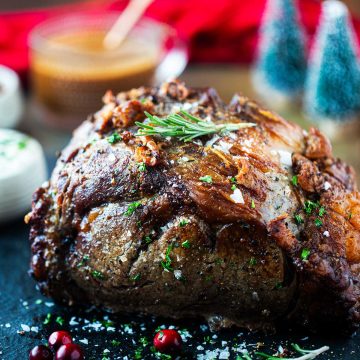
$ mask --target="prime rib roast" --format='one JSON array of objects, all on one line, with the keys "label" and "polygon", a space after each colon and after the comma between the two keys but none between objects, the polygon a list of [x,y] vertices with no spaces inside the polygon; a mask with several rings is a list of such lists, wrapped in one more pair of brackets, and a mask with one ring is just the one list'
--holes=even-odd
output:
[{"label": "prime rib roast", "polygon": [[[110,91],[105,95],[103,108],[89,118],[76,130],[70,143],[62,152],[50,180],[34,193],[32,211],[25,219],[31,226],[30,238],[32,255],[31,272],[43,293],[66,305],[91,304],[116,312],[151,314],[173,318],[204,317],[214,329],[234,325],[251,329],[267,328],[288,321],[314,329],[329,328],[351,333],[360,323],[360,198],[352,168],[333,156],[330,141],[317,129],[304,130],[241,95],[235,95],[229,104],[225,104],[212,88],[191,88],[175,79],[158,87],[143,87],[114,95]],[[160,117],[179,112],[181,108],[198,117],[216,123],[252,122],[257,125],[218,135],[206,136],[185,143],[176,137],[136,136],[139,127],[134,123],[146,120],[145,111]]]}]

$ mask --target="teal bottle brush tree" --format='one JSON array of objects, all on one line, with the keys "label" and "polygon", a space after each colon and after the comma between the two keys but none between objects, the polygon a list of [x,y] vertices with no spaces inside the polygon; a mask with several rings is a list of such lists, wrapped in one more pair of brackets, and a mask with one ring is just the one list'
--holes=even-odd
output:
[{"label": "teal bottle brush tree", "polygon": [[357,115],[360,109],[360,69],[357,56],[358,54],[357,41],[351,24],[349,18],[349,14],[345,5],[341,2],[337,0],[328,0],[323,2],[321,15],[313,46],[311,51],[307,76],[305,87],[304,106],[304,111],[312,120],[317,121],[320,127],[324,130],[331,128],[329,120],[336,122],[354,119]]},{"label": "teal bottle brush tree", "polygon": [[305,37],[301,26],[297,9],[293,0],[268,0],[263,17],[260,29],[260,34],[257,57],[252,78],[254,87],[264,101],[279,109],[288,104],[289,102],[299,98],[302,93],[306,71]]}]

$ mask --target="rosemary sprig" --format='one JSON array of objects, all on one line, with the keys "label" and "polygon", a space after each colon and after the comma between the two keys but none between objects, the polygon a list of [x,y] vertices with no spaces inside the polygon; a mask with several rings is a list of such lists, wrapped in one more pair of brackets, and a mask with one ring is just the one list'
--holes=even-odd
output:
[{"label": "rosemary sprig", "polygon": [[152,135],[159,135],[165,137],[177,137],[181,140],[186,142],[205,135],[209,135],[217,133],[223,134],[224,133],[239,130],[237,129],[257,126],[253,123],[228,123],[216,124],[212,122],[209,122],[194,116],[183,110],[180,110],[180,113],[170,115],[163,118],[145,112],[145,114],[150,121],[149,123],[136,122],[136,125],[140,128],[136,134],[137,136]]},{"label": "rosemary sprig", "polygon": [[292,358],[282,358],[264,353],[260,352],[255,352],[255,354],[264,358],[268,360],[276,360],[280,359],[285,360],[310,360],[315,358],[319,355],[328,350],[329,350],[329,346],[324,346],[318,349],[312,350],[303,349],[297,344],[291,344],[295,351],[296,351],[302,355],[300,357]]}]

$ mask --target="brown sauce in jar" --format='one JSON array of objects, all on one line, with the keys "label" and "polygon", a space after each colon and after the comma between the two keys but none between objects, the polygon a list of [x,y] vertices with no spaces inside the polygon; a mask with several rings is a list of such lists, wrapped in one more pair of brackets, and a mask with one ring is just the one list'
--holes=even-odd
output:
[{"label": "brown sauce in jar", "polygon": [[60,116],[66,117],[76,118],[76,122],[80,123],[89,114],[99,109],[102,97],[109,88],[115,92],[150,84],[154,74],[159,58],[158,46],[137,38],[127,38],[118,50],[112,51],[105,50],[102,45],[105,32],[101,30],[85,30],[72,34],[53,36],[46,49],[33,50],[31,54],[31,68],[33,89],[37,102],[48,111]]}]

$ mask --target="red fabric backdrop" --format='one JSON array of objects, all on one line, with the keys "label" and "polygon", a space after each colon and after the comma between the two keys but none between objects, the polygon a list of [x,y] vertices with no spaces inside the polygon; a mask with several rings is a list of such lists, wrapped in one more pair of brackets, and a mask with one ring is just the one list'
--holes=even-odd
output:
[{"label": "red fabric backdrop", "polygon": [[[248,1],[232,0],[155,0],[146,13],[146,15],[174,26],[182,37],[187,39],[189,43],[190,60],[200,62],[250,62],[253,58],[256,46],[257,33],[266,0],[254,0]],[[116,10],[122,9],[128,1],[114,1],[94,1],[65,7],[14,13],[4,13],[0,15],[0,63],[15,69],[22,77],[26,76],[28,65],[27,35],[34,25],[52,16],[77,10],[109,9]],[[315,0],[298,0],[302,22],[309,37],[309,46],[311,42],[311,37],[315,30],[318,21],[320,10],[320,2]],[[352,19],[356,31],[358,40],[360,39],[360,19]]]}]

